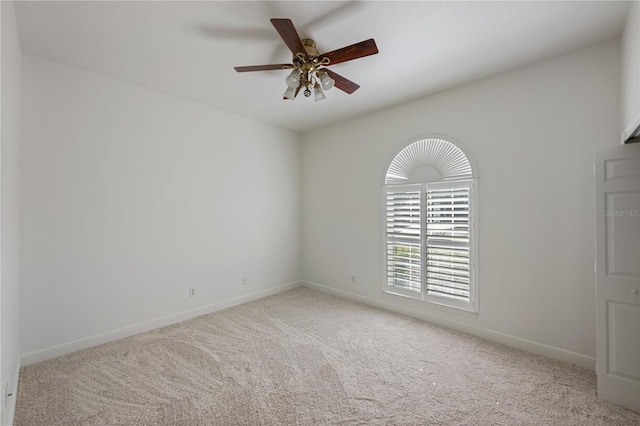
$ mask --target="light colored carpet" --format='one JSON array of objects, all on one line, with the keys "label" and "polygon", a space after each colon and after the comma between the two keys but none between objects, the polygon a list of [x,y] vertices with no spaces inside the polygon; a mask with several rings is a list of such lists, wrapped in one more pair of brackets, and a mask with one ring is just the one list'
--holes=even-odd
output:
[{"label": "light colored carpet", "polygon": [[405,317],[302,288],[297,289],[167,327],[21,369],[15,424],[20,426],[89,425],[579,425],[639,425],[640,415],[597,399],[594,373]]}]

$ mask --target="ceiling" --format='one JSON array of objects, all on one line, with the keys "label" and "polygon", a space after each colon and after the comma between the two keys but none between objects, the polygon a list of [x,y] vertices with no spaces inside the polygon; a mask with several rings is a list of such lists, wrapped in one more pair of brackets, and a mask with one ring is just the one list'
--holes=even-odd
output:
[{"label": "ceiling", "polygon": [[[400,1],[376,2],[361,1],[229,2],[142,1],[138,2],[17,2],[16,9],[22,52],[33,54],[296,131],[305,131],[430,94],[564,52],[618,36],[621,32],[629,5],[625,2],[607,1],[510,2]],[[236,74],[234,66],[291,62],[291,55],[270,22],[269,18],[290,18],[303,38],[314,38],[321,53],[371,38],[376,40],[380,54],[336,65],[330,69],[361,85],[354,94],[348,95],[334,88],[326,93],[327,99],[318,103],[301,95],[294,101],[283,101],[285,70]]]}]

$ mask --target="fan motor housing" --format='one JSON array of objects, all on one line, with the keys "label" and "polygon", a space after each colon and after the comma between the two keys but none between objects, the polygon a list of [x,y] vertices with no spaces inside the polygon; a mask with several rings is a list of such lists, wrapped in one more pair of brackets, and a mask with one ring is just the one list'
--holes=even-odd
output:
[{"label": "fan motor housing", "polygon": [[316,48],[316,44],[314,40],[310,39],[301,39],[302,42],[308,56],[314,57],[318,57],[319,56],[319,52]]}]

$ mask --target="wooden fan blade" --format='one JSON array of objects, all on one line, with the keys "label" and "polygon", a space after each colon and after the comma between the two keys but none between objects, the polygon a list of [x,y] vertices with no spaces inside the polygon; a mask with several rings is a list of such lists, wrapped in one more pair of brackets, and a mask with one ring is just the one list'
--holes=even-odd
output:
[{"label": "wooden fan blade", "polygon": [[374,40],[370,39],[349,46],[326,53],[320,55],[320,59],[325,57],[330,59],[329,65],[332,65],[371,55],[377,54],[378,50]]},{"label": "wooden fan blade", "polygon": [[335,87],[349,94],[350,94],[357,90],[360,86],[357,84],[330,70],[325,68],[323,68],[327,73],[335,82]]},{"label": "wooden fan blade", "polygon": [[238,72],[245,72],[262,71],[273,70],[288,69],[293,68],[293,64],[271,64],[269,65],[261,65],[251,66],[233,67]]},{"label": "wooden fan blade", "polygon": [[289,49],[290,49],[294,56],[298,53],[302,53],[306,57],[306,50],[291,20],[287,19],[274,19],[276,18],[270,20],[273,25]]}]

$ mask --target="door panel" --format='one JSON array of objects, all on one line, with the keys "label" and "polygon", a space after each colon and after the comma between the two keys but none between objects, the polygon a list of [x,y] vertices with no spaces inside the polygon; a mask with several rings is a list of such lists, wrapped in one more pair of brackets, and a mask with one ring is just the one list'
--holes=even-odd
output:
[{"label": "door panel", "polygon": [[635,212],[640,212],[640,200],[637,192],[608,192],[606,196],[605,214],[607,241],[607,274],[638,279],[640,272],[640,261],[638,257],[640,250],[640,238],[629,238],[630,235],[640,235],[638,230],[639,222],[634,216]]},{"label": "door panel", "polygon": [[[608,302],[607,307],[608,339],[608,349],[607,353],[608,363],[608,373],[636,383],[640,383],[640,365],[638,361],[640,354],[637,350],[640,346],[640,335],[637,328],[640,321],[640,306],[631,304],[614,302]],[[628,351],[627,347],[635,348],[636,350]]]},{"label": "door panel", "polygon": [[615,159],[617,160],[605,161],[606,173],[606,181],[609,181],[619,179],[625,179],[632,178],[637,175],[640,168],[640,159]]}]

